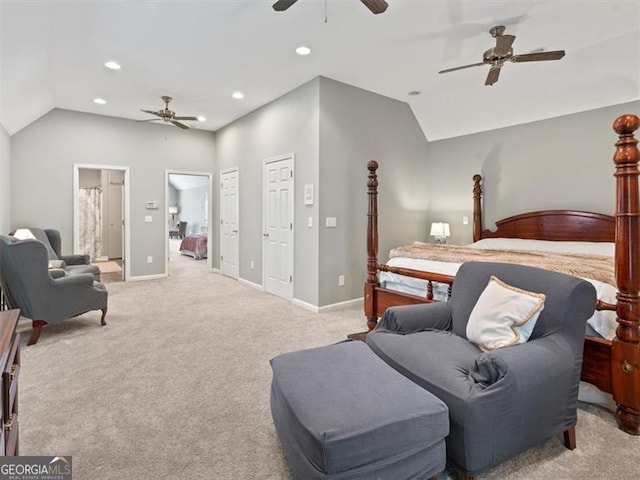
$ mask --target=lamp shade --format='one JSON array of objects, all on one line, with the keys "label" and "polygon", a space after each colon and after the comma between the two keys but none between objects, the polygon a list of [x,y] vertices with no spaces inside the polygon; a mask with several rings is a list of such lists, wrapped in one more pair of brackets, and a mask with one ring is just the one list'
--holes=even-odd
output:
[{"label": "lamp shade", "polygon": [[169,206],[168,213],[172,215],[174,215],[178,213],[178,207],[176,206]]},{"label": "lamp shade", "polygon": [[436,237],[444,238],[450,236],[450,228],[448,223],[439,222],[435,222],[431,224],[430,235]]},{"label": "lamp shade", "polygon": [[21,240],[32,239],[36,239],[36,238],[30,230],[25,228],[21,228],[23,229],[18,229],[14,232],[13,237],[14,237]]}]

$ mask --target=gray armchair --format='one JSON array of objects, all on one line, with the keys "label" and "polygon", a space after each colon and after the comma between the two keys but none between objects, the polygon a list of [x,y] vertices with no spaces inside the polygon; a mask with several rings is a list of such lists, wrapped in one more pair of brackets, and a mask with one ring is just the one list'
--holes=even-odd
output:
[{"label": "gray armchair", "polygon": [[[594,312],[596,301],[595,289],[589,282],[571,276],[519,265],[482,262],[470,262],[462,265],[456,276],[449,302],[396,307],[387,310],[377,328],[368,334],[367,343],[385,362],[442,400],[449,407],[450,433],[446,440],[448,460],[468,478],[473,478],[476,473],[496,465],[562,432],[567,448],[575,449],[575,427],[577,419],[577,401],[586,321]],[[484,352],[466,338],[467,325],[471,312],[492,275],[512,286],[546,295],[543,308],[528,342]]]},{"label": "gray armchair", "polygon": [[34,237],[45,245],[48,254],[49,264],[54,268],[62,269],[66,274],[91,273],[96,281],[100,282],[100,269],[95,265],[91,265],[89,255],[80,254],[68,255],[62,255],[61,250],[61,246],[62,242],[60,232],[55,229],[45,229],[30,227],[28,229]]},{"label": "gray armchair", "polygon": [[34,240],[18,240],[12,237],[0,236],[0,283],[8,308],[20,308],[21,315],[32,320],[33,330],[27,345],[36,344],[44,325],[55,323],[94,310],[102,310],[101,324],[106,326],[107,300],[108,294],[104,285],[94,281],[94,275],[87,273],[81,273],[54,278],[49,272],[47,248],[42,242]]}]

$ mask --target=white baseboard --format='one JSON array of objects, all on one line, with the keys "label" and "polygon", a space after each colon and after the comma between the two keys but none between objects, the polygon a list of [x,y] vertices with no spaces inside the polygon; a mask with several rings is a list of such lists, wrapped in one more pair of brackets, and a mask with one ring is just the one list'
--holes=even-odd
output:
[{"label": "white baseboard", "polygon": [[327,305],[319,308],[319,312],[321,313],[333,311],[341,310],[355,306],[364,306],[364,297],[354,299]]},{"label": "white baseboard", "polygon": [[363,297],[359,298],[345,301],[319,307],[303,301],[298,299],[292,299],[292,303],[305,309],[311,311],[315,313],[322,313],[346,309],[359,304],[363,306]]},{"label": "white baseboard", "polygon": [[300,307],[313,312],[314,313],[319,313],[319,307],[295,298],[294,297],[291,301],[293,304]]},{"label": "white baseboard", "polygon": [[239,277],[237,280],[239,283],[250,287],[260,291],[264,291],[264,290],[263,286]]},{"label": "white baseboard", "polygon": [[156,274],[152,275],[132,276],[128,278],[127,277],[127,281],[142,281],[159,279],[163,279],[167,278],[167,274]]},{"label": "white baseboard", "polygon": [[212,269],[211,269],[213,273],[221,274],[221,272],[219,268],[212,267]]}]

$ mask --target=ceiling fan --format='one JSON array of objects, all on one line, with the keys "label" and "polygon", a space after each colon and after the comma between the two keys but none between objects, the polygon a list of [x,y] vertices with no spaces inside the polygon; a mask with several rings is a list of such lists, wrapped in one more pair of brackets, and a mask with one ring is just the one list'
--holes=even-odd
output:
[{"label": "ceiling fan", "polygon": [[487,64],[491,66],[484,85],[492,85],[498,81],[501,69],[507,61],[518,63],[526,62],[558,60],[565,56],[565,51],[561,50],[514,55],[512,45],[516,37],[513,35],[504,35],[505,26],[495,26],[488,31],[496,40],[496,46],[485,51],[483,55],[483,61],[478,63],[447,69],[437,72],[440,73],[446,73],[471,67],[480,66]]},{"label": "ceiling fan", "polygon": [[191,127],[179,121],[197,121],[198,117],[188,116],[176,116],[174,111],[169,109],[169,104],[172,100],[172,97],[166,96],[161,97],[165,104],[165,108],[158,111],[145,110],[141,109],[141,111],[150,114],[155,115],[159,118],[155,118],[144,120],[138,120],[142,122],[156,121],[161,120],[170,123],[182,129],[188,129]]},{"label": "ceiling fan", "polygon": [[[389,4],[384,0],[360,0],[373,14],[379,14],[385,12]],[[276,11],[285,11],[298,0],[277,0],[273,5],[273,9]]]}]

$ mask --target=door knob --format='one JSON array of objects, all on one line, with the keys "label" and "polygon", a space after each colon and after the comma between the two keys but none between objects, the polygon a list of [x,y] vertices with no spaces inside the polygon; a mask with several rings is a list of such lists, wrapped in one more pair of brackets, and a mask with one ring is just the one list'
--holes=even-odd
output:
[{"label": "door knob", "polygon": [[269,233],[264,233],[263,236],[265,237],[269,237]]}]

